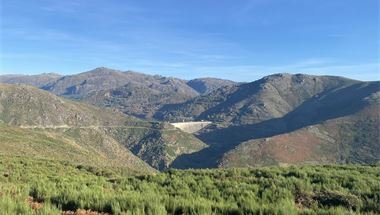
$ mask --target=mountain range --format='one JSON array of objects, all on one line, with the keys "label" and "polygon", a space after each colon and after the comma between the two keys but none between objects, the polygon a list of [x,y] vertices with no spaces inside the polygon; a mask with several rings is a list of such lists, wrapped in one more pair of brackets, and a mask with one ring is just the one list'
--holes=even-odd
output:
[{"label": "mountain range", "polygon": [[[7,83],[0,85],[0,116],[2,147],[0,153],[66,159],[69,154],[76,153],[72,160],[78,162],[106,163],[118,166],[126,166],[136,171],[142,170],[146,171],[163,170],[171,167],[176,168],[237,167],[247,166],[280,165],[310,163],[317,164],[340,163],[378,163],[380,159],[380,81],[366,82],[333,76],[318,76],[286,73],[270,75],[249,83],[241,83],[215,78],[202,78],[189,80],[125,71],[114,70],[102,67],[83,73],[66,76],[47,74],[28,76],[12,75],[0,76],[0,82]],[[169,122],[211,121],[209,125],[193,134],[187,133],[173,127]],[[34,142],[25,138],[26,134],[38,137]],[[37,140],[48,145],[38,144]]]},{"label": "mountain range", "polygon": [[213,78],[204,78],[187,81],[171,77],[165,77],[157,75],[151,75],[130,71],[120,71],[101,67],[90,71],[74,75],[62,76],[55,74],[45,74],[28,76],[18,75],[10,75],[0,76],[0,82],[12,84],[28,84],[51,92],[59,96],[63,96],[72,99],[81,100],[94,105],[102,107],[113,107],[129,115],[152,120],[155,112],[164,105],[184,102],[201,94],[204,94],[222,86],[228,86],[236,84],[231,81]]}]

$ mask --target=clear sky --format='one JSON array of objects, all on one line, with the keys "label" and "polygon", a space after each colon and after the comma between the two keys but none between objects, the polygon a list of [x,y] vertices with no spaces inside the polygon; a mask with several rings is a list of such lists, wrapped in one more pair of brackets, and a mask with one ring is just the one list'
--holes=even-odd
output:
[{"label": "clear sky", "polygon": [[1,0],[1,22],[0,73],[36,74],[46,72],[55,72],[63,74],[72,74],[86,71],[102,66],[124,70],[133,70],[153,74],[158,74],[188,79],[207,76],[224,78],[240,81],[255,80],[268,74],[281,72],[338,75],[364,80],[380,80],[379,51],[379,0],[373,0],[193,0],[189,1],[169,0],[134,0]]}]

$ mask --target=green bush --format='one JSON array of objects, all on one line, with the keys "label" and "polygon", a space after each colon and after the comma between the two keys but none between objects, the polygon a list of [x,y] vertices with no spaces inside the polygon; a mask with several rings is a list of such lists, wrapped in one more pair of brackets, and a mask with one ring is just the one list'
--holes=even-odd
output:
[{"label": "green bush", "polygon": [[[190,170],[184,171],[172,170],[154,175],[133,175],[119,169],[105,169],[80,165],[74,166],[63,162],[0,156],[0,206],[1,214],[59,214],[63,211],[75,211],[79,209],[91,210],[113,214],[150,214],[154,215],[167,214],[226,214],[231,215],[242,214],[380,214],[380,166],[365,166],[355,165],[335,166],[331,165],[319,166],[272,167],[249,169],[235,169]],[[44,207],[37,209],[32,209],[31,204],[27,199],[31,199]]]}]

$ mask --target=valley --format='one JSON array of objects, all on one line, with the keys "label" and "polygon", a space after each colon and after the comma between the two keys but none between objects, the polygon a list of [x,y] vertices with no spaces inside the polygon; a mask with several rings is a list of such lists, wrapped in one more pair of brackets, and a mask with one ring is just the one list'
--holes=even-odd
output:
[{"label": "valley", "polygon": [[[106,135],[154,168],[160,170],[171,168],[193,168],[238,167],[287,164],[376,163],[380,162],[380,133],[379,129],[380,81],[366,82],[333,76],[318,76],[299,74],[274,74],[249,83],[238,83],[222,79],[202,78],[188,81],[170,77],[150,75],[129,71],[121,71],[101,67],[90,71],[71,76],[53,76],[49,74],[36,76],[0,76],[0,81],[12,83],[8,88],[26,83],[36,83],[43,91],[44,96],[38,97],[22,98],[25,105],[21,104],[19,100],[14,100],[14,105],[7,108],[3,105],[3,121],[9,125],[15,125],[25,129],[39,130],[95,130]],[[89,110],[83,111],[84,105],[94,109],[93,105],[113,113],[108,116],[106,122],[99,122],[98,116],[86,116]],[[59,107],[68,103],[79,104],[70,115],[56,117],[53,113],[68,112]],[[47,107],[43,97],[51,97],[58,101],[51,93],[66,98]],[[305,156],[294,159],[294,154],[300,153]],[[42,114],[32,110],[49,110]],[[20,97],[20,92],[15,92],[11,96]],[[15,116],[11,111],[21,108]],[[28,92],[34,88],[25,88]]]},{"label": "valley", "polygon": [[300,74],[274,74],[249,83],[239,83],[217,79],[185,80],[100,68],[70,76],[41,75],[35,76],[0,76],[0,92],[0,191],[0,208],[11,213],[15,211],[25,214],[246,214],[373,214],[380,213],[378,198],[378,167],[380,160],[380,82],[363,82],[335,76],[315,76]]}]

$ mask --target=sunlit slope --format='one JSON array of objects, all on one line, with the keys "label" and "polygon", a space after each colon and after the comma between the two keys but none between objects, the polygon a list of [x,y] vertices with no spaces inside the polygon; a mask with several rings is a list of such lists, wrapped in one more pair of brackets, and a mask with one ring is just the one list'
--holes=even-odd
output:
[{"label": "sunlit slope", "polygon": [[224,155],[219,165],[221,167],[232,167],[291,164],[320,164],[337,163],[344,164],[349,163],[372,164],[380,162],[380,105],[373,105],[356,114],[326,121],[322,123],[305,127],[292,132],[273,136],[266,138],[257,139],[245,142],[239,145],[234,149]]},{"label": "sunlit slope", "polygon": [[[164,169],[180,154],[193,152],[202,149],[206,145],[193,136],[176,129],[168,124],[146,122],[109,109],[103,109],[61,98],[42,90],[27,86],[5,85],[0,85],[0,119],[2,124],[3,153],[13,153],[18,155],[22,154],[30,156],[38,155],[42,157],[66,159],[97,164],[126,166],[138,170],[150,169],[149,164],[158,169]],[[46,140],[51,145],[40,145]],[[27,136],[37,136],[27,141]],[[69,154],[75,154],[71,159]],[[140,158],[148,163],[146,165]],[[52,150],[55,153],[47,153]]]}]

